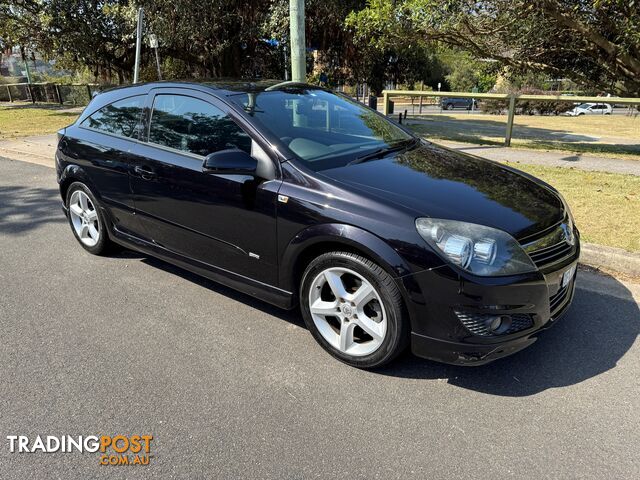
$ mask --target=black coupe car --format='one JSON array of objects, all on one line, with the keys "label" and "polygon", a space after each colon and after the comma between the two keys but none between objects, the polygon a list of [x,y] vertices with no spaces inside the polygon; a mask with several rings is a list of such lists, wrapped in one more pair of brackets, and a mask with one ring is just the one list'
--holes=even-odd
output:
[{"label": "black coupe car", "polygon": [[150,83],[115,89],[97,95],[74,124],[60,131],[55,161],[63,206],[75,237],[88,252],[101,255],[117,244],[149,254],[286,309],[298,306],[312,335],[331,355],[355,367],[372,368],[389,362],[408,346],[419,356],[456,364],[481,364],[511,354],[533,343],[540,331],[549,327],[566,311],[572,299],[580,239],[567,204],[553,187],[514,169],[427,143],[383,116],[342,95],[307,84],[265,82],[245,84]]}]

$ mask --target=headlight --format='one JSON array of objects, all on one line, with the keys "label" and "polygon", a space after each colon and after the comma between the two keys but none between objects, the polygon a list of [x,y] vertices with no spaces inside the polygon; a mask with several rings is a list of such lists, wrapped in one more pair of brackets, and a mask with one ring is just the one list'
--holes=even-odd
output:
[{"label": "headlight", "polygon": [[417,218],[416,227],[419,233],[429,245],[444,255],[450,262],[471,273],[482,276],[495,276],[519,274],[536,271],[536,267],[515,239],[504,231],[480,225],[456,221],[427,218]]}]

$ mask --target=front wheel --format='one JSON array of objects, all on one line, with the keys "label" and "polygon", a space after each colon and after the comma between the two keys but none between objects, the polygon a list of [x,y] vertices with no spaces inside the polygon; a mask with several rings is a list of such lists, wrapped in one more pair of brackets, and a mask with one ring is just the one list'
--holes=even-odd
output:
[{"label": "front wheel", "polygon": [[346,252],[329,252],[314,259],[304,272],[300,290],[300,305],[306,325],[318,343],[334,357],[352,366],[360,368],[372,368],[381,366],[393,360],[408,344],[409,329],[401,294],[392,277],[378,265],[359,255]]}]

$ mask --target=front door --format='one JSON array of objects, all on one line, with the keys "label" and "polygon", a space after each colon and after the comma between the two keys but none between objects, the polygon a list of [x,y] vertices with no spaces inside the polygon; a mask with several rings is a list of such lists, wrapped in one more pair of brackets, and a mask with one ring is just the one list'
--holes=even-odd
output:
[{"label": "front door", "polygon": [[226,175],[203,173],[202,166],[205,156],[217,151],[236,147],[271,163],[270,158],[257,154],[258,145],[227,113],[225,106],[209,95],[194,90],[178,89],[155,89],[150,93],[149,104],[150,115],[146,140],[138,144],[135,151],[137,165],[132,180],[137,213],[149,236],[158,245],[189,258],[272,285],[277,284],[276,198],[280,180],[265,180],[249,175]]}]

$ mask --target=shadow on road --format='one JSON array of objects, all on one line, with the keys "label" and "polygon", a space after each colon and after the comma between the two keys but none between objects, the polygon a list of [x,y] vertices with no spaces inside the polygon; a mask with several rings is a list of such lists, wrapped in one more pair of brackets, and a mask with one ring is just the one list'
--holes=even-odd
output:
[{"label": "shadow on road", "polygon": [[559,160],[570,162],[577,162],[581,160],[582,155],[580,154],[574,154],[576,155],[565,156],[567,157],[563,157]]},{"label": "shadow on road", "polygon": [[298,309],[287,311],[279,308],[223,285],[181,268],[152,257],[125,250],[117,254],[118,257],[132,255],[142,257],[142,262],[149,265],[173,274],[190,281],[198,285],[228,297],[265,313],[279,318],[301,327],[306,328]]},{"label": "shadow on road", "polygon": [[422,379],[447,379],[449,384],[489,394],[505,396],[528,396],[548,389],[574,385],[612,369],[634,343],[640,331],[640,311],[630,292],[620,282],[610,277],[619,298],[578,288],[572,305],[566,316],[560,320],[557,325],[541,334],[537,342],[528,348],[514,355],[481,367],[461,367],[439,364],[407,355],[378,372],[385,375]]},{"label": "shadow on road", "polygon": [[[463,367],[447,365],[421,359],[407,353],[388,366],[376,371],[379,375],[418,379],[446,379],[452,385],[489,394],[514,397],[532,395],[548,389],[576,384],[614,368],[635,341],[640,331],[640,311],[630,292],[613,277],[609,277],[611,285],[617,296],[583,290],[578,287],[572,306],[564,318],[553,328],[542,333],[537,342],[528,348],[514,355],[481,367]],[[298,310],[285,311],[152,257],[141,256],[143,262],[181,277],[273,316],[299,326],[306,328]],[[134,253],[124,252],[118,255],[139,255]],[[332,361],[328,355],[326,361]]]},{"label": "shadow on road", "polygon": [[64,223],[66,220],[60,208],[59,190],[52,188],[13,186],[0,186],[0,233],[18,235],[38,228],[48,223]]}]

